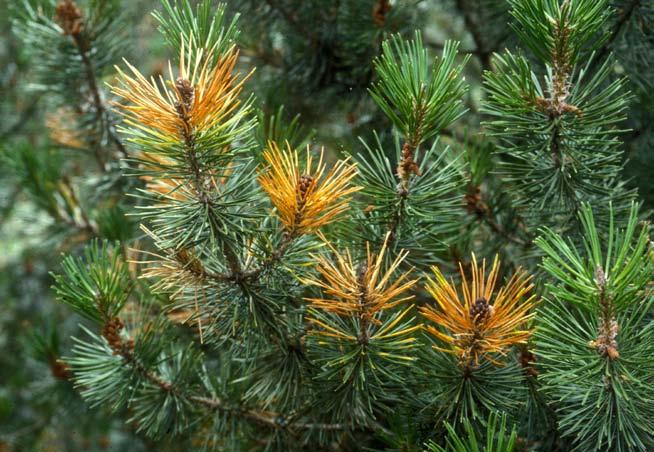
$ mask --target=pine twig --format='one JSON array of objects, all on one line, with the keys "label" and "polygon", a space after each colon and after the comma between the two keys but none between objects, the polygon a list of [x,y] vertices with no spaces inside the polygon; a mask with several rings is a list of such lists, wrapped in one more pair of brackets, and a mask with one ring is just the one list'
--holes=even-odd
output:
[{"label": "pine twig", "polygon": [[[508,241],[526,248],[532,247],[533,243],[531,240],[525,240],[509,232],[493,218],[493,209],[483,199],[480,186],[468,185],[468,192],[465,196],[465,207],[468,212],[476,215],[478,219],[488,225],[491,229],[495,233]],[[527,236],[527,231],[523,231]]]},{"label": "pine twig", "polygon": [[235,414],[246,419],[248,419],[260,424],[275,428],[288,429],[294,428],[303,429],[338,430],[343,430],[347,428],[346,425],[337,423],[333,424],[325,423],[318,423],[294,421],[280,414],[272,412],[264,412],[237,407],[229,406],[220,399],[195,396],[190,399],[202,404],[212,409]]},{"label": "pine twig", "polygon": [[146,380],[162,390],[201,404],[211,409],[238,416],[269,427],[280,428],[320,429],[325,430],[341,430],[347,427],[342,424],[310,423],[294,421],[288,417],[279,413],[259,411],[229,404],[218,398],[213,398],[184,394],[179,387],[155,372],[145,367],[135,354],[133,340],[124,340],[120,335],[120,331],[125,327],[119,318],[105,320],[102,334],[115,354],[121,356],[125,362],[132,367]]},{"label": "pine twig", "polygon": [[124,146],[117,135],[110,122],[109,117],[108,110],[103,101],[100,93],[94,68],[86,50],[84,50],[79,39],[75,39],[76,46],[82,59],[86,72],[87,83],[91,92],[96,112],[96,119],[103,124],[106,129],[107,133],[115,145],[118,150],[124,157],[128,157],[128,154]]},{"label": "pine twig", "polygon": [[67,188],[68,195],[73,203],[73,208],[77,207],[81,221],[80,223],[73,218],[68,219],[60,215],[60,219],[70,225],[85,231],[93,236],[98,235],[99,231],[97,225],[91,221],[86,213],[82,208],[82,206],[75,192],[75,190],[70,179],[66,175],[62,179],[62,184]]},{"label": "pine twig", "polygon": [[[84,34],[84,18],[81,10],[72,0],[68,0],[58,3],[56,11],[56,20],[63,30],[64,35],[70,36],[81,59],[84,68],[86,81],[90,92],[95,113],[96,120],[106,132],[109,137],[123,157],[127,157],[128,153],[113,128],[109,115],[109,111],[102,98],[94,66],[88,54],[91,47],[89,40]],[[95,146],[95,155],[102,171],[106,171],[106,163],[97,145]]]},{"label": "pine twig", "polygon": [[494,232],[513,243],[521,246],[525,248],[531,247],[533,243],[530,241],[526,241],[516,236],[509,233],[499,224],[493,219],[486,215],[484,217],[484,221]]}]

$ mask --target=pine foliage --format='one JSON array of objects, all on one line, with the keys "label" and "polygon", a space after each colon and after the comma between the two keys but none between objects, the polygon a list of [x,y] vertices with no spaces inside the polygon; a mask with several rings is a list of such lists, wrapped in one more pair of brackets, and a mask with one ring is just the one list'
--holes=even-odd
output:
[{"label": "pine foliage", "polygon": [[619,176],[622,160],[616,149],[619,144],[617,133],[630,97],[623,80],[608,81],[613,63],[611,59],[599,61],[597,71],[589,73],[589,68],[597,56],[593,53],[607,37],[602,31],[610,10],[606,2],[555,2],[535,1],[513,2],[511,13],[515,20],[514,27],[523,44],[530,49],[544,69],[542,78],[538,76],[532,64],[525,57],[508,52],[497,59],[497,72],[485,74],[489,96],[484,112],[497,119],[487,124],[500,140],[500,152],[509,157],[501,167],[505,179],[516,183],[519,204],[534,203],[542,215],[533,222],[538,225],[547,216],[563,224],[573,221],[580,208],[580,202],[597,200],[596,206],[604,205],[607,199],[612,199],[616,209],[623,208],[629,197],[622,188]]},{"label": "pine foliage", "polygon": [[[650,82],[644,59],[651,47],[649,2],[594,0],[519,0],[449,1],[445,8],[418,1],[367,0],[344,2],[282,0],[214,2],[210,0],[157,0],[150,18],[167,61],[154,69],[130,50],[129,14],[120,0],[23,0],[12,7],[13,31],[36,62],[26,92],[44,98],[48,136],[32,143],[0,139],[10,178],[24,193],[27,204],[47,217],[43,243],[65,252],[60,264],[43,263],[67,320],[58,324],[54,315],[28,340],[33,356],[53,376],[44,385],[68,410],[90,407],[89,428],[123,424],[128,437],[162,450],[417,450],[440,451],[590,450],[643,451],[654,448],[654,384],[653,257],[647,213],[632,182],[625,178],[625,149],[642,149],[628,128],[646,122]],[[461,43],[419,30],[433,13],[465,28]]]},{"label": "pine foliage", "polygon": [[608,236],[599,234],[592,210],[586,205],[580,214],[584,232],[584,246],[578,251],[569,242],[548,229],[536,242],[546,255],[542,265],[551,278],[552,283],[548,285],[536,335],[537,350],[544,390],[555,402],[562,434],[572,437],[576,450],[644,450],[652,444],[651,407],[649,389],[653,374],[651,354],[652,335],[651,306],[653,300],[651,290],[652,260],[648,253],[648,224],[638,224],[637,208],[632,206],[626,228],[617,227],[612,213]]}]

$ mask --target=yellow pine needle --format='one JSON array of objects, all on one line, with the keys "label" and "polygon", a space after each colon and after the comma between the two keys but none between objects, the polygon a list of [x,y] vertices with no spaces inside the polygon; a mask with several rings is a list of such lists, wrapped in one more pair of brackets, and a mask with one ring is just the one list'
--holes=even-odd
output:
[{"label": "yellow pine needle", "polygon": [[371,336],[371,338],[376,339],[382,339],[394,337],[409,333],[422,328],[422,325],[417,325],[398,331],[387,334],[387,332],[392,330],[411,310],[413,306],[410,306],[403,311],[392,321],[386,324]]},{"label": "yellow pine needle", "polygon": [[285,150],[280,149],[276,143],[271,141],[262,155],[268,166],[259,172],[259,183],[277,210],[277,214],[287,231],[296,234],[313,233],[321,227],[338,219],[349,207],[349,196],[360,189],[349,184],[356,175],[356,166],[345,160],[339,160],[327,174],[323,159],[323,151],[321,151],[318,162],[315,166],[308,147],[305,168],[300,167],[298,152],[292,149],[287,142]]},{"label": "yellow pine needle", "polygon": [[325,329],[321,331],[320,334],[327,336],[339,338],[344,339],[351,341],[355,341],[358,339],[353,336],[339,330],[315,318],[309,318],[309,321]]},{"label": "yellow pine needle", "polygon": [[415,361],[416,359],[415,357],[411,357],[402,355],[398,355],[385,352],[378,352],[378,355],[387,358],[399,359],[409,361]]},{"label": "yellow pine needle", "polygon": [[448,282],[437,267],[433,267],[434,278],[428,280],[427,289],[435,301],[435,305],[424,306],[419,309],[422,315],[432,323],[425,328],[427,332],[446,345],[433,347],[439,350],[457,355],[463,365],[478,365],[480,360],[484,358],[495,364],[499,363],[490,356],[496,353],[504,355],[510,345],[526,343],[532,332],[525,326],[532,315],[531,311],[536,302],[535,297],[529,294],[533,286],[528,275],[520,269],[493,295],[499,271],[499,257],[495,257],[490,273],[486,276],[486,263],[484,259],[480,267],[473,253],[472,260],[472,281],[468,280],[460,263],[462,300],[453,282]]}]

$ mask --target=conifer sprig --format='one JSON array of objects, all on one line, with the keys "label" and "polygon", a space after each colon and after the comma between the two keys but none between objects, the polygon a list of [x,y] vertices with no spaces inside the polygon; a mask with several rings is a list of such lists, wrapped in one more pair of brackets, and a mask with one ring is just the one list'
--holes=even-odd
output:
[{"label": "conifer sprig", "polygon": [[[512,2],[518,34],[545,65],[546,74],[542,82],[526,58],[507,51],[495,57],[496,71],[484,73],[488,97],[482,110],[490,116],[489,129],[499,140],[498,153],[502,159],[498,170],[505,180],[515,184],[518,189],[514,195],[517,206],[533,224],[556,219],[561,223],[573,223],[584,201],[606,206],[604,199],[612,199],[616,209],[626,211],[633,193],[625,189],[619,175],[623,163],[617,148],[621,125],[630,97],[623,79],[611,79],[612,58],[600,62],[595,71],[590,70],[594,57],[592,51],[601,41],[596,40],[608,16],[606,2],[529,0]],[[537,216],[529,211],[542,213]]]},{"label": "conifer sprig", "polygon": [[112,88],[114,93],[128,101],[129,105],[117,104],[118,108],[125,117],[128,124],[137,126],[148,133],[151,139],[160,140],[162,145],[184,140],[198,133],[211,133],[218,124],[224,128],[229,125],[227,119],[240,105],[239,94],[247,77],[237,80],[233,72],[239,53],[234,49],[226,51],[214,65],[210,66],[215,48],[206,51],[195,46],[192,41],[181,47],[179,59],[180,68],[177,77],[169,67],[169,79],[164,81],[162,76],[157,82],[153,79],[149,81],[134,67],[125,62],[133,75],[128,75],[118,68],[121,86]]},{"label": "conifer sprig", "polygon": [[[232,42],[235,30],[222,32],[222,13],[210,19],[205,14],[195,22],[186,1],[170,10],[171,18],[159,17],[167,34],[175,30],[180,34],[179,49],[179,69],[176,74],[169,63],[169,80],[147,80],[134,66],[130,66],[131,76],[118,69],[121,83],[111,89],[129,103],[115,106],[125,117],[126,126],[121,129],[138,149],[135,160],[137,166],[131,172],[147,180],[146,190],[140,192],[151,202],[144,210],[144,217],[152,218],[156,226],[154,231],[167,249],[185,248],[206,240],[217,241],[228,258],[232,274],[242,273],[232,233],[243,229],[243,221],[252,220],[255,194],[252,190],[254,166],[251,159],[241,158],[253,143],[249,134],[255,123],[251,114],[251,102],[240,100],[241,89],[249,76],[241,77],[234,70],[239,55]],[[201,11],[207,13],[206,4]]]},{"label": "conifer sprig", "polygon": [[127,155],[127,151],[116,133],[116,120],[110,111],[100,82],[113,62],[117,61],[119,52],[125,52],[124,41],[125,35],[121,26],[120,15],[117,2],[110,1],[79,3],[72,0],[50,1],[40,0],[36,2],[23,1],[17,8],[16,29],[26,44],[31,47],[40,63],[35,68],[38,84],[34,86],[41,91],[52,91],[55,105],[71,107],[78,112],[74,127],[83,132],[84,148],[91,150],[102,172],[108,172],[112,162]]},{"label": "conifer sprig", "polygon": [[382,56],[375,61],[375,67],[380,79],[369,92],[373,98],[414,149],[426,140],[434,136],[461,116],[464,112],[461,99],[466,91],[466,84],[460,76],[465,63],[456,64],[458,43],[449,41],[445,44],[442,57],[430,63],[428,52],[423,44],[421,35],[417,33],[412,41],[406,41],[396,36],[384,42]]},{"label": "conifer sprig", "polygon": [[[429,148],[417,150],[414,156],[420,159],[419,166],[422,176],[409,179],[406,189],[399,187],[394,168],[378,135],[373,146],[362,142],[366,151],[355,157],[358,167],[358,177],[356,183],[362,187],[359,203],[364,214],[359,220],[362,242],[375,238],[378,248],[384,244],[386,234],[390,233],[387,245],[390,251],[409,250],[407,261],[423,271],[436,263],[450,243],[456,239],[465,213],[462,208],[464,176],[463,160],[437,139]],[[397,162],[401,160],[403,146],[399,135],[394,135],[394,152]]]},{"label": "conifer sprig", "polygon": [[510,346],[517,344],[525,344],[532,333],[527,323],[534,315],[531,311],[536,301],[535,295],[529,295],[533,285],[525,272],[520,270],[513,274],[509,281],[495,293],[499,269],[499,256],[495,257],[490,272],[486,278],[486,263],[484,259],[479,266],[473,253],[471,265],[472,281],[469,282],[462,265],[459,265],[462,282],[463,301],[453,283],[447,281],[438,268],[434,268],[434,279],[429,279],[427,289],[436,302],[436,306],[425,306],[420,308],[422,315],[433,324],[426,327],[427,332],[445,345],[440,350],[456,355],[463,368],[478,366],[482,358],[498,364],[494,354],[506,355]]},{"label": "conifer sprig", "polygon": [[[237,23],[240,15],[236,14],[229,23],[225,16],[225,5],[221,3],[215,6],[210,2],[198,2],[194,11],[190,0],[162,0],[163,11],[155,11],[151,13],[160,24],[160,31],[170,46],[179,52],[185,44],[185,40],[192,39],[196,44],[198,49],[204,50],[203,59],[208,59],[213,64],[215,60],[226,54],[233,48],[240,33]],[[214,52],[209,52],[210,48]]]},{"label": "conifer sprig", "polygon": [[405,141],[402,151],[402,158],[398,164],[397,173],[404,189],[411,174],[420,175],[421,171],[414,158],[415,151],[423,142],[433,137],[463,114],[462,98],[468,87],[460,76],[467,59],[462,64],[456,65],[458,43],[448,41],[444,46],[442,58],[435,61],[430,69],[428,52],[423,45],[421,35],[417,32],[413,41],[406,41],[396,36],[384,42],[382,46],[382,54],[375,62],[375,68],[380,79],[370,90],[370,94],[382,110],[404,137]]},{"label": "conifer sprig", "polygon": [[[395,35],[383,43],[381,56],[375,60],[375,68],[379,79],[369,91],[372,97],[396,128],[397,167],[391,170],[387,153],[378,141],[376,146],[365,145],[371,159],[359,158],[366,214],[362,222],[366,241],[374,235],[380,247],[389,231],[389,248],[411,250],[411,260],[417,264],[429,265],[434,263],[435,251],[443,248],[443,232],[454,226],[450,221],[456,200],[455,187],[457,176],[456,162],[451,162],[446,148],[442,149],[436,141],[426,150],[420,150],[421,145],[438,134],[463,114],[462,98],[468,88],[461,74],[468,57],[460,64],[456,63],[458,44],[451,42],[446,43],[442,57],[430,64],[428,50],[423,47],[421,35],[417,33],[414,40],[407,41]],[[430,217],[439,217],[445,221],[423,221]]]},{"label": "conifer sprig", "polygon": [[285,150],[281,150],[276,143],[270,142],[263,154],[263,159],[269,167],[261,170],[258,180],[264,190],[277,210],[278,215],[289,235],[296,235],[313,232],[343,216],[349,206],[350,196],[361,188],[350,184],[356,175],[356,165],[340,159],[330,171],[326,173],[326,165],[323,161],[323,150],[314,168],[313,158],[307,146],[306,160],[303,170],[300,165],[298,152],[292,149],[287,142]]},{"label": "conifer sprig", "polygon": [[94,241],[91,245],[86,248],[84,259],[77,258],[73,256],[67,256],[63,263],[63,274],[55,275],[55,290],[60,301],[68,305],[81,315],[96,322],[101,323],[117,317],[128,299],[133,286],[133,282],[119,248],[110,246],[105,242]]},{"label": "conifer sprig", "polygon": [[573,248],[573,242],[547,228],[535,242],[547,256],[543,261],[543,267],[551,279],[537,316],[536,341],[536,362],[544,392],[557,402],[556,408],[562,434],[570,439],[577,449],[648,450],[652,445],[652,399],[649,383],[654,373],[653,346],[654,330],[648,317],[654,298],[651,290],[652,262],[648,254],[649,229],[647,224],[639,225],[637,205],[632,205],[626,227],[619,226],[611,210],[607,233],[598,230],[595,215],[589,205],[584,205],[580,214],[584,233],[583,246]]},{"label": "conifer sprig", "polygon": [[541,61],[552,66],[558,66],[557,59],[571,66],[575,65],[583,55],[587,55],[602,45],[606,37],[603,27],[612,13],[608,0],[509,0],[511,7],[510,13],[516,21],[510,25],[524,44],[528,46]]},{"label": "conifer sprig", "polygon": [[480,438],[480,435],[475,430],[472,423],[467,419],[464,423],[464,433],[457,431],[456,427],[448,423],[445,424],[448,434],[446,441],[447,447],[446,448],[431,441],[426,444],[426,452],[478,452],[483,450],[485,452],[513,452],[517,446],[518,432],[515,424],[511,425],[507,413],[494,412],[489,415],[484,436]]},{"label": "conifer sprig", "polygon": [[[370,335],[368,328],[370,324],[380,325],[379,314],[383,311],[388,310],[413,298],[405,293],[417,283],[418,279],[409,279],[410,270],[395,276],[396,271],[406,256],[406,252],[400,254],[385,271],[383,270],[386,248],[386,242],[377,255],[372,252],[368,242],[366,249],[366,260],[358,264],[354,262],[348,249],[342,254],[328,244],[335,257],[334,262],[322,255],[315,256],[318,273],[323,277],[319,279],[305,279],[305,283],[320,288],[324,296],[305,299],[313,308],[343,316],[358,318],[361,323],[361,333],[357,340],[366,340]],[[330,328],[323,334],[330,335]],[[314,319],[317,324],[322,323]]]}]

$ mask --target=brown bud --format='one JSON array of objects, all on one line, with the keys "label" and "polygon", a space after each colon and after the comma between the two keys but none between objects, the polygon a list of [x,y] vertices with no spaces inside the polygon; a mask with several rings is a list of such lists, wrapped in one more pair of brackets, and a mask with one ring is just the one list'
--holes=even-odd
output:
[{"label": "brown bud", "polygon": [[123,349],[123,342],[120,333],[124,326],[123,322],[119,318],[115,317],[106,322],[102,330],[102,335],[107,341],[109,345],[115,354],[119,354]]},{"label": "brown bud", "polygon": [[470,317],[477,325],[482,323],[488,319],[492,314],[494,309],[493,308],[484,297],[480,297],[470,306],[469,313]]},{"label": "brown bud", "polygon": [[105,449],[109,449],[111,446],[111,442],[110,437],[106,436],[102,436],[98,441],[98,444],[100,448]]},{"label": "brown bud", "polygon": [[618,350],[612,346],[608,346],[606,349],[606,355],[610,358],[608,359],[614,360],[618,359],[620,355],[619,354]]},{"label": "brown bud", "polygon": [[184,78],[178,77],[175,83],[175,87],[179,95],[180,101],[176,106],[177,110],[180,115],[185,116],[191,111],[193,105],[194,99],[195,90],[193,86],[190,81]]},{"label": "brown bud", "polygon": [[360,286],[364,284],[366,275],[368,271],[368,266],[366,262],[363,262],[358,266],[357,271],[357,280]]},{"label": "brown bud", "polygon": [[563,103],[561,106],[561,110],[566,113],[571,113],[580,116],[582,115],[582,111],[577,107],[573,105],[567,103]]},{"label": "brown bud", "polygon": [[467,211],[472,214],[476,214],[478,217],[482,217],[488,213],[489,209],[487,204],[483,200],[481,190],[479,186],[473,185],[469,185],[466,195],[464,197],[465,206]]},{"label": "brown bud", "polygon": [[69,380],[72,376],[70,371],[67,365],[62,361],[58,359],[54,358],[50,360],[50,367],[52,375],[56,378],[62,380]]},{"label": "brown bud", "polygon": [[73,0],[62,0],[57,5],[55,11],[55,21],[61,26],[64,35],[71,36],[78,36],[82,31],[84,26],[82,13],[80,9]]},{"label": "brown bud", "polygon": [[305,198],[312,185],[314,181],[314,178],[308,175],[302,175],[298,183],[298,190],[300,198],[303,199]]},{"label": "brown bud", "polygon": [[530,351],[525,348],[520,352],[519,360],[521,365],[525,372],[529,376],[536,377],[538,374],[538,372],[534,365],[536,360],[536,356]]}]

